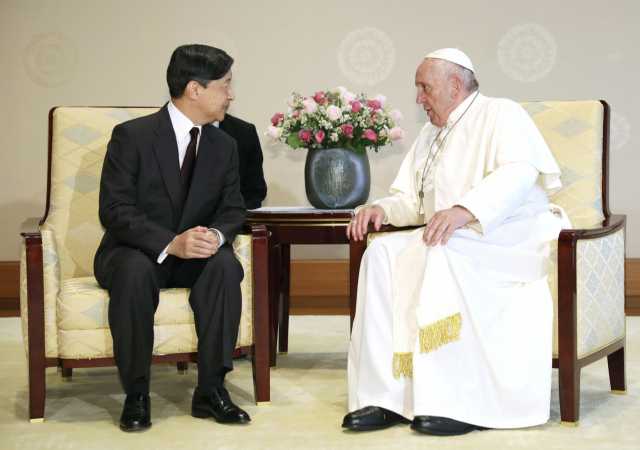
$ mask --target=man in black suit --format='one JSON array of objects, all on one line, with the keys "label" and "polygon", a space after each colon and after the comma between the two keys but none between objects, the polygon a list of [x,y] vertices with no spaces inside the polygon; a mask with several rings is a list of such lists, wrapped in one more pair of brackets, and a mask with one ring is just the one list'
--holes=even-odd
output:
[{"label": "man in black suit", "polygon": [[258,135],[254,125],[235,117],[230,114],[226,114],[224,120],[218,123],[219,128],[224,131],[237,141],[239,157],[239,171],[241,190],[247,209],[256,209],[260,207],[267,194],[267,187],[263,173],[263,155]]},{"label": "man in black suit", "polygon": [[127,432],[150,428],[149,374],[154,340],[154,314],[158,305],[160,289],[174,287],[191,288],[189,301],[193,310],[198,343],[198,385],[192,401],[192,416],[202,418],[213,416],[219,423],[248,423],[250,419],[247,413],[233,404],[223,384],[225,374],[232,370],[232,356],[237,339],[241,313],[241,295],[242,267],[235,257],[231,245],[246,219],[246,210],[240,190],[237,145],[232,138],[210,124],[223,119],[234,94],[231,85],[233,59],[222,50],[202,45],[185,45],[173,52],[167,71],[167,80],[172,100],[156,113],[115,126],[105,157],[100,186],[99,215],[106,232],[96,254],[93,268],[98,282],[110,292],[109,322],[113,339],[115,360],[127,395],[119,427]]}]

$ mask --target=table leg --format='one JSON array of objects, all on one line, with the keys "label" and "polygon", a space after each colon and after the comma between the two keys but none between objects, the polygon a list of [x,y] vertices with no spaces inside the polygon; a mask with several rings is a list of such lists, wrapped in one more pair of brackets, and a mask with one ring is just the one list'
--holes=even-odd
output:
[{"label": "table leg", "polygon": [[281,289],[282,295],[282,299],[280,307],[279,330],[279,353],[285,355],[288,353],[288,337],[289,321],[290,299],[290,244],[281,244],[281,252],[282,258],[281,262],[282,284]]},{"label": "table leg", "polygon": [[275,239],[272,234],[268,239],[269,243],[268,254],[269,276],[269,364],[271,370],[275,370],[276,363],[277,341],[278,320],[279,292],[279,259],[280,248],[274,244]]}]

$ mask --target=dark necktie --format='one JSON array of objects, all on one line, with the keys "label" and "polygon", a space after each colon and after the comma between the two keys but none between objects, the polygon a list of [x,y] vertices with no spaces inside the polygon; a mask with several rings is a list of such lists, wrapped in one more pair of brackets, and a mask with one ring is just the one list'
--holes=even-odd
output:
[{"label": "dark necktie", "polygon": [[181,168],[182,201],[182,207],[184,210],[189,191],[196,159],[196,149],[199,130],[197,127],[193,127],[190,131],[191,139],[188,145]]}]

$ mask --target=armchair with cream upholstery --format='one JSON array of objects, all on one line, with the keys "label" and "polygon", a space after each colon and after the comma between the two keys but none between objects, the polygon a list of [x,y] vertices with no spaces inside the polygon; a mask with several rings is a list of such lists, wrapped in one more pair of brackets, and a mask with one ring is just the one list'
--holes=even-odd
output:
[{"label": "armchair with cream upholstery", "polygon": [[[112,342],[107,316],[109,297],[107,291],[99,287],[93,275],[93,260],[103,232],[98,216],[99,183],[106,148],[113,129],[118,123],[155,112],[160,108],[125,108],[61,107],[52,109],[49,116],[49,156],[46,211],[42,219],[29,219],[22,226],[23,246],[21,265],[21,311],[23,336],[29,364],[29,417],[32,422],[43,422],[45,399],[45,368],[57,367],[61,370],[63,381],[70,381],[73,368],[114,366]],[[267,270],[267,234],[264,225],[247,226],[233,243],[234,253],[243,266],[245,275],[242,284],[242,315],[235,356],[252,355],[256,404],[268,404],[270,399]],[[197,342],[192,311],[188,302],[189,289],[166,289],[161,292],[159,305],[155,315],[153,363],[177,362],[179,373],[186,373],[188,361],[197,361]]]},{"label": "armchair with cream upholstery", "polygon": [[[548,281],[555,306],[552,365],[559,370],[559,390],[562,425],[577,426],[579,420],[580,374],[581,368],[606,356],[608,360],[609,374],[612,394],[626,395],[625,356],[625,337],[626,327],[625,304],[625,240],[626,216],[610,214],[608,199],[609,137],[610,107],[603,101],[521,102],[541,132],[561,169],[563,189],[549,200],[565,209],[572,223],[574,229],[562,230],[557,240],[552,241]],[[367,245],[374,239],[392,232],[409,231],[416,228],[384,226],[377,233],[370,225],[367,239],[363,242],[351,241],[351,323],[355,312],[357,282],[361,259]]]}]

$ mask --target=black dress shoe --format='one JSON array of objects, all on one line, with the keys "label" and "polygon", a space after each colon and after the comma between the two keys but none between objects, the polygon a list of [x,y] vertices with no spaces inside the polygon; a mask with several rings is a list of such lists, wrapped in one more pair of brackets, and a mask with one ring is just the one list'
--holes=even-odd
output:
[{"label": "black dress shoe", "polygon": [[150,428],[152,424],[150,420],[150,396],[146,393],[134,393],[132,394],[128,394],[125,400],[123,411],[120,420],[120,429],[124,431],[140,431]]},{"label": "black dress shoe", "polygon": [[250,422],[251,420],[247,412],[235,405],[231,400],[228,391],[223,387],[219,387],[214,389],[210,395],[201,395],[197,389],[195,390],[192,402],[192,416],[198,418],[203,418],[213,417],[219,423],[224,423],[228,424],[233,423],[241,424]]},{"label": "black dress shoe", "polygon": [[415,416],[411,426],[411,429],[418,432],[426,434],[442,436],[450,436],[463,435],[475,430],[483,431],[489,429],[443,417],[429,416]]},{"label": "black dress shoe", "polygon": [[412,423],[402,416],[383,408],[373,406],[369,406],[353,412],[346,415],[343,421],[342,427],[347,429],[367,431],[384,429],[400,423],[407,424]]}]

